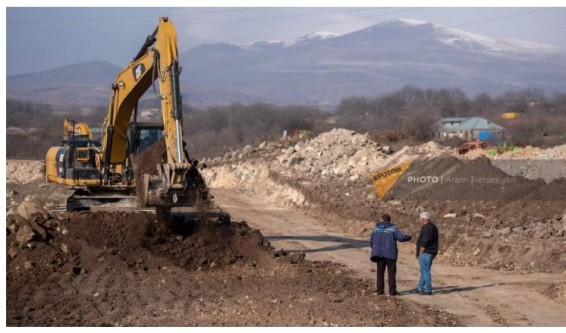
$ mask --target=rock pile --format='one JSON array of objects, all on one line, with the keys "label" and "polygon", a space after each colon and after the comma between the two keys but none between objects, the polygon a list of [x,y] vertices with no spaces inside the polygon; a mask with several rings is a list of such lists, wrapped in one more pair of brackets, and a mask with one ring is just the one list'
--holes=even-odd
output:
[{"label": "rock pile", "polygon": [[535,158],[544,159],[551,159],[566,160],[566,144],[558,146],[557,146],[544,150],[541,151],[536,154],[535,153]]},{"label": "rock pile", "polygon": [[[241,149],[227,151],[223,156],[212,157],[208,158],[204,158],[199,161],[201,165],[206,165],[208,166],[221,164],[226,163],[231,163],[241,161],[246,159],[250,157],[256,157],[270,155],[275,155],[283,148],[292,143],[290,142],[267,142],[265,141],[260,143],[256,148],[250,145],[247,145]],[[283,144],[286,143],[287,145]]]},{"label": "rock pile", "polygon": [[508,152],[495,156],[486,156],[492,159],[492,164],[507,173],[514,176],[521,176],[530,179],[536,179],[540,178],[544,180],[548,183],[565,176],[566,174],[566,145],[563,145],[545,149],[528,146],[522,149],[512,153]]},{"label": "rock pile", "polygon": [[37,214],[41,215],[44,219],[48,219],[49,215],[47,211],[43,208],[39,201],[33,196],[26,196],[23,202],[18,205],[17,210],[18,214],[25,219],[31,219],[33,215]]},{"label": "rock pile", "polygon": [[[566,214],[560,218],[560,216],[550,220],[535,222],[519,225],[512,227],[505,227],[496,231],[497,236],[503,237],[513,235],[526,235],[535,239],[547,239],[557,237],[566,237]],[[485,235],[483,236],[487,238],[494,236],[493,234]]]},{"label": "rock pile", "polygon": [[45,174],[45,165],[43,161],[27,160],[6,160],[6,183],[25,184],[38,180],[43,178]]},{"label": "rock pile", "polygon": [[[458,266],[480,265],[490,269],[560,272],[564,272],[564,261],[559,259],[555,254],[563,253],[564,243],[566,236],[566,214],[557,214],[552,217],[539,218],[529,221],[520,220],[513,218],[505,221],[501,220],[490,227],[490,216],[487,217],[488,222],[472,221],[460,226],[456,229],[443,225],[447,239],[444,241],[451,244],[442,255],[450,262]],[[481,229],[472,224],[482,223]],[[458,223],[451,220],[451,224]]]},{"label": "rock pile", "polygon": [[34,214],[28,218],[25,218],[17,214],[12,214],[7,216],[6,223],[6,231],[8,239],[7,253],[10,258],[16,257],[22,250],[35,248],[37,243],[44,243],[49,241],[52,237],[52,232],[59,226],[58,221],[59,220],[53,219],[49,216],[45,217],[40,214]]},{"label": "rock pile", "polygon": [[365,176],[373,166],[379,165],[388,155],[391,151],[390,147],[380,145],[372,141],[367,134],[359,134],[351,130],[339,129],[334,129],[328,132],[323,133],[309,141],[298,143],[294,146],[282,150],[272,165],[274,169],[283,171],[289,170],[294,174],[327,178],[333,177],[338,178],[347,178],[353,181]]},{"label": "rock pile", "polygon": [[462,158],[475,158],[479,156],[483,156],[497,160],[501,159],[510,160],[524,160],[528,159],[539,160],[566,160],[566,144],[558,146],[545,149],[537,147],[527,146],[519,149],[513,152],[506,152],[494,156],[489,153],[490,150],[479,150],[459,156]]}]

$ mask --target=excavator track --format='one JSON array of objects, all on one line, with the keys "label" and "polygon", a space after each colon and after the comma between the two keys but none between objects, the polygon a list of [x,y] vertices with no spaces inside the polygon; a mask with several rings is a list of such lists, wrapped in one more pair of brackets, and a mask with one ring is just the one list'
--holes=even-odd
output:
[{"label": "excavator track", "polygon": [[61,188],[54,191],[52,195],[46,201],[44,208],[52,215],[62,212],[87,210],[92,211],[117,211],[140,212],[156,212],[155,208],[143,207],[139,207],[137,199],[134,195],[120,194],[109,192],[101,192],[93,193],[80,189],[75,189]]},{"label": "excavator track", "polygon": [[72,196],[76,192],[72,189],[63,187],[60,187],[53,191],[53,192],[47,199],[44,205],[44,209],[49,212],[50,215],[56,215],[57,213],[66,212],[67,210],[67,204],[68,198]]}]

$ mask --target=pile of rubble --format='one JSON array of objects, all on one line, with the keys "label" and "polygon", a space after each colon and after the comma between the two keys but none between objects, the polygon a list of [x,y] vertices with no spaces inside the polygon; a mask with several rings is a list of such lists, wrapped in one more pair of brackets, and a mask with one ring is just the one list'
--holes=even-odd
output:
[{"label": "pile of rubble", "polygon": [[16,246],[8,246],[7,253],[10,258],[14,258],[20,250],[18,249],[34,248],[36,242],[47,242],[51,237],[49,230],[58,227],[52,223],[58,220],[53,220],[46,210],[44,210],[38,202],[34,201],[32,197],[26,197],[26,200],[19,205],[15,214],[11,212],[7,214],[6,225],[6,231],[8,236],[13,235],[14,242],[10,243]]},{"label": "pile of rubble", "polygon": [[566,175],[566,146],[566,144],[545,149],[536,147],[528,146],[499,154],[493,155],[493,149],[480,149],[468,152],[464,155],[460,155],[454,152],[451,154],[460,159],[466,159],[471,160],[484,157],[490,159],[493,165],[510,175],[515,176],[520,176],[529,179],[542,179],[546,182],[549,183]]},{"label": "pile of rubble", "polygon": [[512,227],[508,226],[497,230],[495,234],[490,231],[485,232],[483,236],[487,238],[496,236],[503,237],[513,235],[527,235],[535,239],[547,239],[555,237],[566,237],[566,214],[563,216],[557,216],[552,219],[524,224]]},{"label": "pile of rubble", "polygon": [[563,145],[545,149],[528,146],[520,150],[513,152],[508,152],[495,156],[489,156],[492,160],[493,165],[507,173],[514,176],[521,176],[530,179],[543,179],[548,183],[560,178],[565,177],[566,171],[566,145]]},{"label": "pile of rubble", "polygon": [[464,155],[458,156],[461,158],[471,159],[476,158],[479,156],[484,156],[491,159],[497,160],[501,159],[510,160],[524,160],[528,159],[539,160],[566,160],[566,144],[545,149],[543,148],[528,146],[512,151],[508,151],[497,155],[493,155],[489,152],[493,149],[471,151]]},{"label": "pile of rubble", "polygon": [[262,141],[256,148],[251,145],[247,145],[240,149],[227,151],[223,156],[220,156],[200,159],[200,163],[206,165],[216,165],[226,163],[231,163],[241,161],[251,157],[257,157],[274,156],[279,153],[282,149],[292,145],[292,141],[270,142]]},{"label": "pile of rubble", "polygon": [[6,183],[27,184],[32,182],[43,178],[45,174],[45,165],[43,161],[31,160],[6,160]]},{"label": "pile of rubble", "polygon": [[264,163],[256,161],[228,164],[223,164],[207,168],[200,171],[205,180],[208,187],[213,188],[236,189],[240,191],[254,194],[260,196],[269,201],[282,206],[303,206],[308,205],[304,196],[300,190],[286,184],[281,183],[273,179],[269,167]]},{"label": "pile of rubble", "polygon": [[382,163],[391,152],[391,148],[387,146],[382,146],[372,141],[367,134],[359,134],[351,130],[339,129],[334,129],[328,132],[324,133],[309,141],[298,143],[294,146],[282,150],[271,165],[273,169],[280,171],[308,177],[337,178],[347,178],[351,181],[355,181],[369,173],[370,169]]},{"label": "pile of rubble", "polygon": [[248,145],[241,149],[228,152],[221,157],[205,158],[201,160],[201,164],[212,166],[229,163],[237,163],[246,161],[250,158],[259,157],[271,162],[268,168],[278,174],[295,178],[309,178],[316,177],[324,179],[332,179],[356,181],[379,169],[400,163],[408,159],[427,158],[437,157],[444,154],[451,154],[451,150],[431,141],[418,146],[407,146],[394,153],[390,146],[382,145],[372,140],[367,133],[361,134],[351,130],[337,128],[319,135],[312,139],[298,142],[286,140],[274,142],[263,142],[256,147]]},{"label": "pile of rubble", "polygon": [[[45,199],[48,195],[47,194],[41,195],[25,195],[12,189],[7,189],[6,194],[6,209],[7,215],[12,214],[18,214],[27,219],[29,219],[33,213],[40,213],[45,216],[47,212],[44,208],[45,203]],[[38,187],[43,189],[43,186]]]},{"label": "pile of rubble", "polygon": [[[475,218],[466,224],[456,229],[444,225],[445,235],[445,243],[450,244],[442,256],[456,266],[478,265],[493,269],[512,270],[559,272],[564,272],[565,262],[557,257],[557,253],[563,253],[564,241],[566,234],[566,213],[549,218],[539,218],[534,221],[524,221],[513,219],[500,223],[504,225],[489,226],[491,219]],[[457,219],[447,219],[453,224],[458,224]],[[477,228],[477,224],[481,224],[483,228]]]},{"label": "pile of rubble", "polygon": [[217,188],[237,189],[246,192],[252,192],[284,206],[290,205],[309,206],[310,202],[302,192],[312,187],[317,192],[316,188],[329,182],[335,185],[354,187],[343,193],[358,197],[363,201],[369,200],[373,202],[375,195],[372,189],[367,189],[370,174],[382,168],[392,166],[409,159],[423,158],[427,159],[447,154],[449,149],[440,146],[434,142],[428,142],[418,146],[407,146],[394,153],[390,147],[382,145],[372,140],[368,134],[361,134],[351,130],[341,129],[333,129],[314,138],[296,142],[285,140],[260,144],[257,148],[247,146],[240,150],[226,153],[225,156],[202,160],[201,163],[209,166],[201,171],[210,187]]},{"label": "pile of rubble", "polygon": [[557,146],[547,149],[539,155],[537,156],[538,158],[557,159],[562,160],[566,160],[566,144],[558,146]]}]

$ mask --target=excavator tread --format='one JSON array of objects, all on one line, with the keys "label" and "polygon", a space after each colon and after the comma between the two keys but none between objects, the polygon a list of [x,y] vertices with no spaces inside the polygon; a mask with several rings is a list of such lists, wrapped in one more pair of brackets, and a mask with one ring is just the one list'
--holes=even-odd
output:
[{"label": "excavator tread", "polygon": [[67,212],[67,201],[69,197],[73,195],[74,190],[68,188],[60,187],[53,192],[47,199],[44,205],[44,209],[52,215],[62,212]]},{"label": "excavator tread", "polygon": [[77,210],[104,211],[152,212],[155,213],[155,208],[143,207],[138,206],[135,196],[131,196],[120,194],[99,194],[89,195],[83,194],[81,190],[77,190],[66,188],[58,188],[49,196],[44,205],[44,209],[52,215],[56,215],[57,213]]}]

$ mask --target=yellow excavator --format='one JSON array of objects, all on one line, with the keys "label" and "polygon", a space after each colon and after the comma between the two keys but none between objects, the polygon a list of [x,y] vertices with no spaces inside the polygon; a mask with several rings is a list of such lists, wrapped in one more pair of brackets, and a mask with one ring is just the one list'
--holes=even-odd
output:
[{"label": "yellow excavator", "polygon": [[88,124],[83,122],[77,122],[73,120],[65,119],[64,122],[64,138],[71,141],[74,140],[83,140],[92,141],[92,136],[90,128]]},{"label": "yellow excavator", "polygon": [[[135,57],[117,76],[112,85],[112,93],[103,127],[101,143],[94,142],[87,124],[64,120],[65,138],[61,146],[49,148],[46,157],[46,177],[48,181],[69,186],[76,192],[67,199],[67,210],[78,210],[104,207],[135,208],[151,207],[167,209],[178,206],[194,206],[197,190],[189,175],[195,172],[196,161],[190,160],[184,146],[182,120],[182,102],[179,83],[180,68],[178,60],[177,35],[173,24],[167,17],[161,17],[155,30],[147,39]],[[162,124],[138,122],[138,103],[143,94],[152,86],[161,104]],[[144,169],[140,174],[136,172],[133,158],[162,138],[165,144],[165,151],[159,160],[152,160],[152,173]],[[154,88],[157,81],[159,92]]]}]

